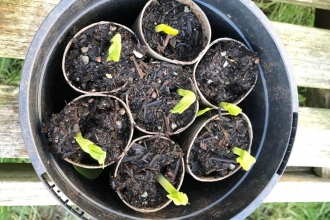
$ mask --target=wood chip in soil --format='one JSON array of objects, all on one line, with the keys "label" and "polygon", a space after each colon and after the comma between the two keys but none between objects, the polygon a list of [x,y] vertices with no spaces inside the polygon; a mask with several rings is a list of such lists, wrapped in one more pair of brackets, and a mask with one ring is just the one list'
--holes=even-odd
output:
[{"label": "wood chip in soil", "polygon": [[[136,51],[143,55],[147,52],[145,46],[141,46],[134,35],[124,28],[111,23],[109,24],[101,24],[91,27],[74,39],[72,44],[66,56],[65,67],[67,76],[70,82],[77,88],[84,91],[92,92],[115,91],[126,84],[129,80],[137,74],[134,64],[130,57],[133,55],[133,51]],[[119,62],[110,61],[106,61],[108,56],[108,51],[112,37],[117,33],[121,33],[122,43],[122,49]]]},{"label": "wood chip in soil", "polygon": [[233,41],[220,41],[211,47],[204,56],[198,65],[195,75],[197,83],[197,85],[204,96],[210,103],[217,105],[221,102],[232,102],[236,101],[254,86],[259,72],[258,64],[259,60],[256,53],[249,51],[238,43]]},{"label": "wood chip in soil", "polygon": [[178,186],[182,174],[181,159],[184,155],[182,150],[175,142],[159,138],[159,136],[155,136],[149,139],[143,139],[135,143],[133,143],[127,154],[123,159],[121,164],[118,169],[117,177],[115,179],[116,186],[128,203],[138,208],[155,208],[162,205],[168,201],[167,194],[168,194],[156,180],[156,176],[161,173],[169,180],[174,187]]},{"label": "wood chip in soil", "polygon": [[[145,11],[142,22],[142,26],[144,37],[151,48],[156,52],[163,56],[173,60],[190,61],[196,58],[206,45],[204,45],[202,25],[201,24],[194,13],[192,13],[189,7],[176,1],[170,0],[158,0],[160,1],[155,1],[148,6]],[[165,24],[179,30],[179,34],[171,38],[166,40],[167,34],[162,32],[158,33],[155,32],[155,26],[159,24]]]},{"label": "wood chip in soil", "polygon": [[237,116],[223,115],[222,116],[210,121],[200,132],[192,147],[189,157],[189,167],[196,176],[203,177],[212,177],[216,178],[223,177],[232,173],[239,165],[236,161],[237,156],[231,152],[231,147],[235,146],[248,151],[250,140],[247,123],[241,115]]},{"label": "wood chip in soil", "polygon": [[140,127],[150,132],[170,133],[184,127],[194,119],[196,112],[196,102],[194,103],[186,110],[181,114],[173,114],[169,111],[179,102],[182,97],[177,94],[177,89],[180,88],[193,91],[193,87],[190,78],[192,74],[192,70],[190,66],[184,66],[176,65],[165,62],[160,62],[154,61],[140,66],[146,74],[144,78],[135,82],[130,85],[131,89],[126,93],[128,97],[128,105],[131,111],[136,124]]},{"label": "wood chip in soil", "polygon": [[86,97],[70,103],[59,113],[52,116],[48,126],[48,133],[49,141],[52,143],[51,152],[61,154],[63,159],[67,157],[69,159],[77,163],[86,165],[99,166],[98,162],[92,158],[89,154],[85,153],[75,141],[75,137],[80,131],[84,138],[88,139],[100,147],[108,153],[104,164],[112,163],[121,153],[129,140],[130,128],[131,125],[127,114],[124,108],[120,105],[118,101],[107,97],[100,97],[95,96],[91,97]]}]

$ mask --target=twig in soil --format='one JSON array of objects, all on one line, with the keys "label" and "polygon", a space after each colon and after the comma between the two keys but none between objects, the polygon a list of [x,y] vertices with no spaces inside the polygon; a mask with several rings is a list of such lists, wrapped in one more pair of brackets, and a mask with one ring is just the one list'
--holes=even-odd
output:
[{"label": "twig in soil", "polygon": [[196,139],[195,143],[203,142],[207,140],[215,139],[216,137],[215,136],[211,136],[211,137],[199,140],[197,141]]},{"label": "twig in soil", "polygon": [[145,74],[143,73],[136,60],[135,56],[130,56],[130,58],[134,63],[136,69],[141,79],[143,78]]},{"label": "twig in soil", "polygon": [[164,48],[166,48],[167,44],[168,46],[169,40],[174,36],[168,35],[167,35],[166,38],[163,43]]},{"label": "twig in soil", "polygon": [[126,87],[126,86],[128,83],[129,82],[124,82],[126,83],[122,86],[113,90],[109,91],[109,93],[114,93],[119,91]]},{"label": "twig in soil", "polygon": [[176,163],[176,166],[174,172],[174,177],[175,179],[179,171],[180,165],[180,158],[179,158]]},{"label": "twig in soil", "polygon": [[145,63],[146,62],[140,61],[139,61],[142,66],[146,69],[150,69],[152,68]]},{"label": "twig in soil", "polygon": [[237,164],[237,161],[223,158],[218,155],[212,155],[211,154],[210,159],[213,160],[226,163],[233,163]]},{"label": "twig in soil", "polygon": [[133,156],[127,157],[127,156],[123,158],[122,162],[127,162],[141,159],[144,155],[135,155],[137,156]]},{"label": "twig in soil", "polygon": [[164,119],[167,133],[168,132],[170,132],[169,120],[169,116],[168,118],[164,113]]},{"label": "twig in soil", "polygon": [[161,156],[162,155],[158,154],[156,155],[155,155],[151,161],[150,160],[149,167],[152,167],[160,158],[161,160]]},{"label": "twig in soil", "polygon": [[157,100],[153,102],[147,104],[146,107],[149,107],[157,105],[161,103],[163,101],[161,100]]},{"label": "twig in soil", "polygon": [[147,153],[147,154],[143,156],[141,160],[147,163],[149,163],[146,159],[151,155],[153,154],[150,152]]},{"label": "twig in soil", "polygon": [[213,172],[216,171],[216,168],[213,168],[205,172],[206,175],[208,175]]},{"label": "twig in soil", "polygon": [[200,136],[195,140],[198,140],[202,138],[210,132],[208,131],[205,132]]}]

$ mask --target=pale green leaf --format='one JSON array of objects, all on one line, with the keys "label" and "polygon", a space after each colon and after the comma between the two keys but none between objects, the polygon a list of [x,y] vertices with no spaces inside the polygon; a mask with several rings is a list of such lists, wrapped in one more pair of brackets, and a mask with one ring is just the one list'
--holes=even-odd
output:
[{"label": "pale green leaf", "polygon": [[256,160],[252,155],[251,157],[250,153],[244,150],[237,147],[234,147],[231,149],[233,153],[239,156],[236,160],[242,167],[245,171],[248,171],[256,161]]},{"label": "pale green leaf", "polygon": [[196,97],[195,93],[189,90],[179,89],[178,88],[177,92],[179,95],[183,97],[179,102],[178,104],[174,106],[174,107],[171,111],[171,113],[176,113],[181,114],[187,109],[196,101]]},{"label": "pale green leaf", "polygon": [[76,136],[76,141],[82,149],[83,151],[87,153],[93,158],[98,161],[99,164],[104,166],[106,155],[106,151],[103,151],[100,147],[96,145],[91,141],[87,139],[83,138],[81,133],[78,133]]},{"label": "pale green leaf", "polygon": [[162,31],[167,34],[169,35],[176,36],[179,32],[179,30],[175,29],[168,25],[164,24],[160,24],[155,27],[155,32],[157,32],[157,33]]},{"label": "pale green leaf", "polygon": [[111,61],[117,62],[119,61],[122,47],[121,42],[121,36],[118,32],[110,41],[112,43],[110,47],[109,46],[107,61],[113,60]]},{"label": "pale green leaf", "polygon": [[242,112],[242,109],[239,107],[231,103],[226,102],[222,102],[218,105],[222,108],[226,110],[232,115],[236,116]]}]

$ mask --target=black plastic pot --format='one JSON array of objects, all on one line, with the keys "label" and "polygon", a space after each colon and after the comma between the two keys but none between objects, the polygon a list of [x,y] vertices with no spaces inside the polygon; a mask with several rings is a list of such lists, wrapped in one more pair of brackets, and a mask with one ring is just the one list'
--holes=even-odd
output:
[{"label": "black plastic pot", "polygon": [[256,155],[257,162],[249,172],[240,170],[230,177],[222,181],[213,183],[204,183],[196,181],[187,175],[183,183],[181,190],[188,195],[190,204],[183,207],[177,207],[171,204],[159,212],[144,214],[132,210],[122,203],[116,194],[109,186],[109,170],[105,170],[97,180],[88,180],[80,176],[71,165],[64,161],[56,158],[48,152],[47,139],[41,132],[42,122],[49,119],[52,113],[58,112],[70,101],[79,95],[66,83],[61,71],[61,60],[66,45],[76,31],[94,22],[105,20],[121,23],[127,26],[131,26],[147,0],[66,0],[59,3],[42,24],[31,45],[25,60],[20,87],[20,117],[24,141],[34,167],[38,175],[52,194],[57,197],[61,203],[78,216],[83,216],[82,212],[71,208],[63,198],[49,184],[50,178],[60,191],[81,209],[99,219],[146,219],[174,218],[179,219],[242,219],[251,213],[264,199],[279,179],[283,172],[290,154],[296,130],[298,105],[296,87],[288,57],[284,51],[284,47],[268,20],[251,0],[238,0],[234,1],[222,0],[205,0],[196,2],[204,11],[210,21],[213,39],[224,37],[229,37],[243,42],[252,50],[259,53],[261,73],[254,89],[240,105],[252,122],[254,138],[251,151],[252,155]]}]

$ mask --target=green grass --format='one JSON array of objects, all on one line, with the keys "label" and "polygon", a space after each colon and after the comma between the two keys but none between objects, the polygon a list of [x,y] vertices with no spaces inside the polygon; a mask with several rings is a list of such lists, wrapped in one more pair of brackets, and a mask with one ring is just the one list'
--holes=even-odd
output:
[{"label": "green grass", "polygon": [[19,85],[20,77],[23,64],[23,60],[6,58],[0,58],[0,84],[17,85]]},{"label": "green grass", "polygon": [[246,220],[323,220],[330,219],[330,203],[324,202],[322,203],[271,203],[263,204],[252,213]]},{"label": "green grass", "polygon": [[30,159],[26,158],[27,159],[21,158],[0,158],[0,163],[31,163]]},{"label": "green grass", "polygon": [[283,3],[267,0],[255,0],[256,5],[266,14],[269,19],[269,20],[288,23],[307,26],[314,26],[315,14],[315,9],[301,6]]}]

